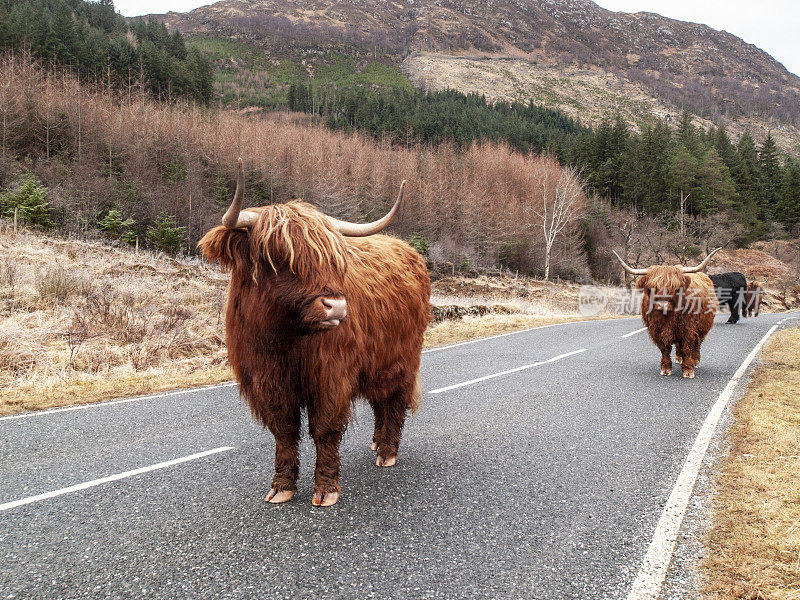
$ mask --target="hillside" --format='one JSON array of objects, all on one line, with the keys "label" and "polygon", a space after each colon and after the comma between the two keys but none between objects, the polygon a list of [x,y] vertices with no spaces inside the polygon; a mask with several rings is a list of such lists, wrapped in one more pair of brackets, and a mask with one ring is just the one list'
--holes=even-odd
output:
[{"label": "hillside", "polygon": [[[451,86],[464,91],[478,91],[494,98],[530,98],[563,109],[592,123],[618,108],[633,125],[675,113],[685,105],[699,118],[726,125],[735,134],[749,127],[759,140],[771,129],[782,149],[796,153],[800,135],[800,80],[766,53],[730,34],[701,25],[673,20],[650,13],[625,14],[608,11],[587,0],[402,1],[356,0],[275,1],[226,0],[185,14],[173,13],[158,16],[171,28],[195,36],[220,36],[263,49],[279,64],[288,59],[311,77],[316,66],[328,64],[332,55],[345,55],[361,65],[383,62],[401,66],[414,84],[434,89]],[[606,90],[593,105],[576,106],[585,97],[598,98],[598,90]],[[569,79],[570,87],[561,89],[550,80]]]}]

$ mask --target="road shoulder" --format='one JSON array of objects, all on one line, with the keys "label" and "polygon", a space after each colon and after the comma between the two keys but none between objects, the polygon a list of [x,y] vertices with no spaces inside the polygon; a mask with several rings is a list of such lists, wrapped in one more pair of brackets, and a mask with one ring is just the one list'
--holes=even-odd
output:
[{"label": "road shoulder", "polygon": [[800,590],[800,568],[797,557],[800,550],[800,480],[795,476],[800,467],[800,325],[776,332],[768,342],[745,390],[727,407],[707,454],[681,528],[676,551],[660,598],[672,600],[762,598],[795,598]]}]

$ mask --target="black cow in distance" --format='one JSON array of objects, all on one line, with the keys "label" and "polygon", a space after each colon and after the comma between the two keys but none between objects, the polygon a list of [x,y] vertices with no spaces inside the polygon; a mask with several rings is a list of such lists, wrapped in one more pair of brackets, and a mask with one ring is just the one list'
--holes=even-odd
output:
[{"label": "black cow in distance", "polygon": [[727,322],[730,324],[737,323],[741,315],[744,315],[744,310],[746,305],[747,281],[744,275],[739,272],[728,272],[709,276],[712,280],[719,301],[720,307],[725,304],[730,308],[730,317]]}]

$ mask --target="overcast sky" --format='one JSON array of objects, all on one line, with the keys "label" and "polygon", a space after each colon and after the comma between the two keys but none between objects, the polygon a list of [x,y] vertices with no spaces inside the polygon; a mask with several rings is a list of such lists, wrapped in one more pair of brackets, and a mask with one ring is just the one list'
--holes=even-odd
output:
[{"label": "overcast sky", "polygon": [[[681,20],[703,23],[716,29],[725,30],[761,48],[781,62],[792,72],[800,75],[800,1],[795,0],[594,0],[597,4],[609,10],[629,12],[648,11]],[[116,9],[126,16],[133,16],[171,11],[185,12],[211,2],[204,0],[115,0]]]}]

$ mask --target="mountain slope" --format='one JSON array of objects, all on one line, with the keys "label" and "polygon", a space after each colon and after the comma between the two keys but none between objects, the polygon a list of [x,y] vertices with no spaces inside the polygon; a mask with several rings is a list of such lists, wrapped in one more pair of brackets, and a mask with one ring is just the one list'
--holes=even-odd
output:
[{"label": "mountain slope", "polygon": [[[365,60],[376,59],[400,64],[405,58],[404,69],[415,83],[433,88],[446,87],[449,61],[432,60],[421,67],[412,53],[422,52],[429,57],[456,56],[482,59],[487,72],[499,71],[499,83],[513,87],[514,73],[505,73],[503,60],[515,59],[523,70],[534,74],[553,71],[569,77],[578,69],[614,79],[614,86],[638,90],[665,110],[679,111],[683,106],[700,117],[719,123],[745,121],[738,129],[744,129],[753,119],[757,137],[759,128],[786,131],[777,137],[785,149],[792,149],[800,138],[800,79],[766,53],[729,33],[648,13],[613,13],[588,0],[369,0],[226,0],[185,14],[168,13],[159,17],[171,27],[188,34],[225,36],[258,44],[272,54],[300,56],[313,63],[320,55],[333,50]],[[499,98],[491,83],[470,86],[469,79],[455,82],[463,91],[477,90]],[[535,89],[517,84],[518,96],[536,96]],[[572,100],[579,101],[583,89],[579,85]],[[618,95],[622,100],[630,95],[623,88]],[[632,115],[629,120],[637,124],[641,119]],[[662,116],[658,110],[642,112]]]}]

